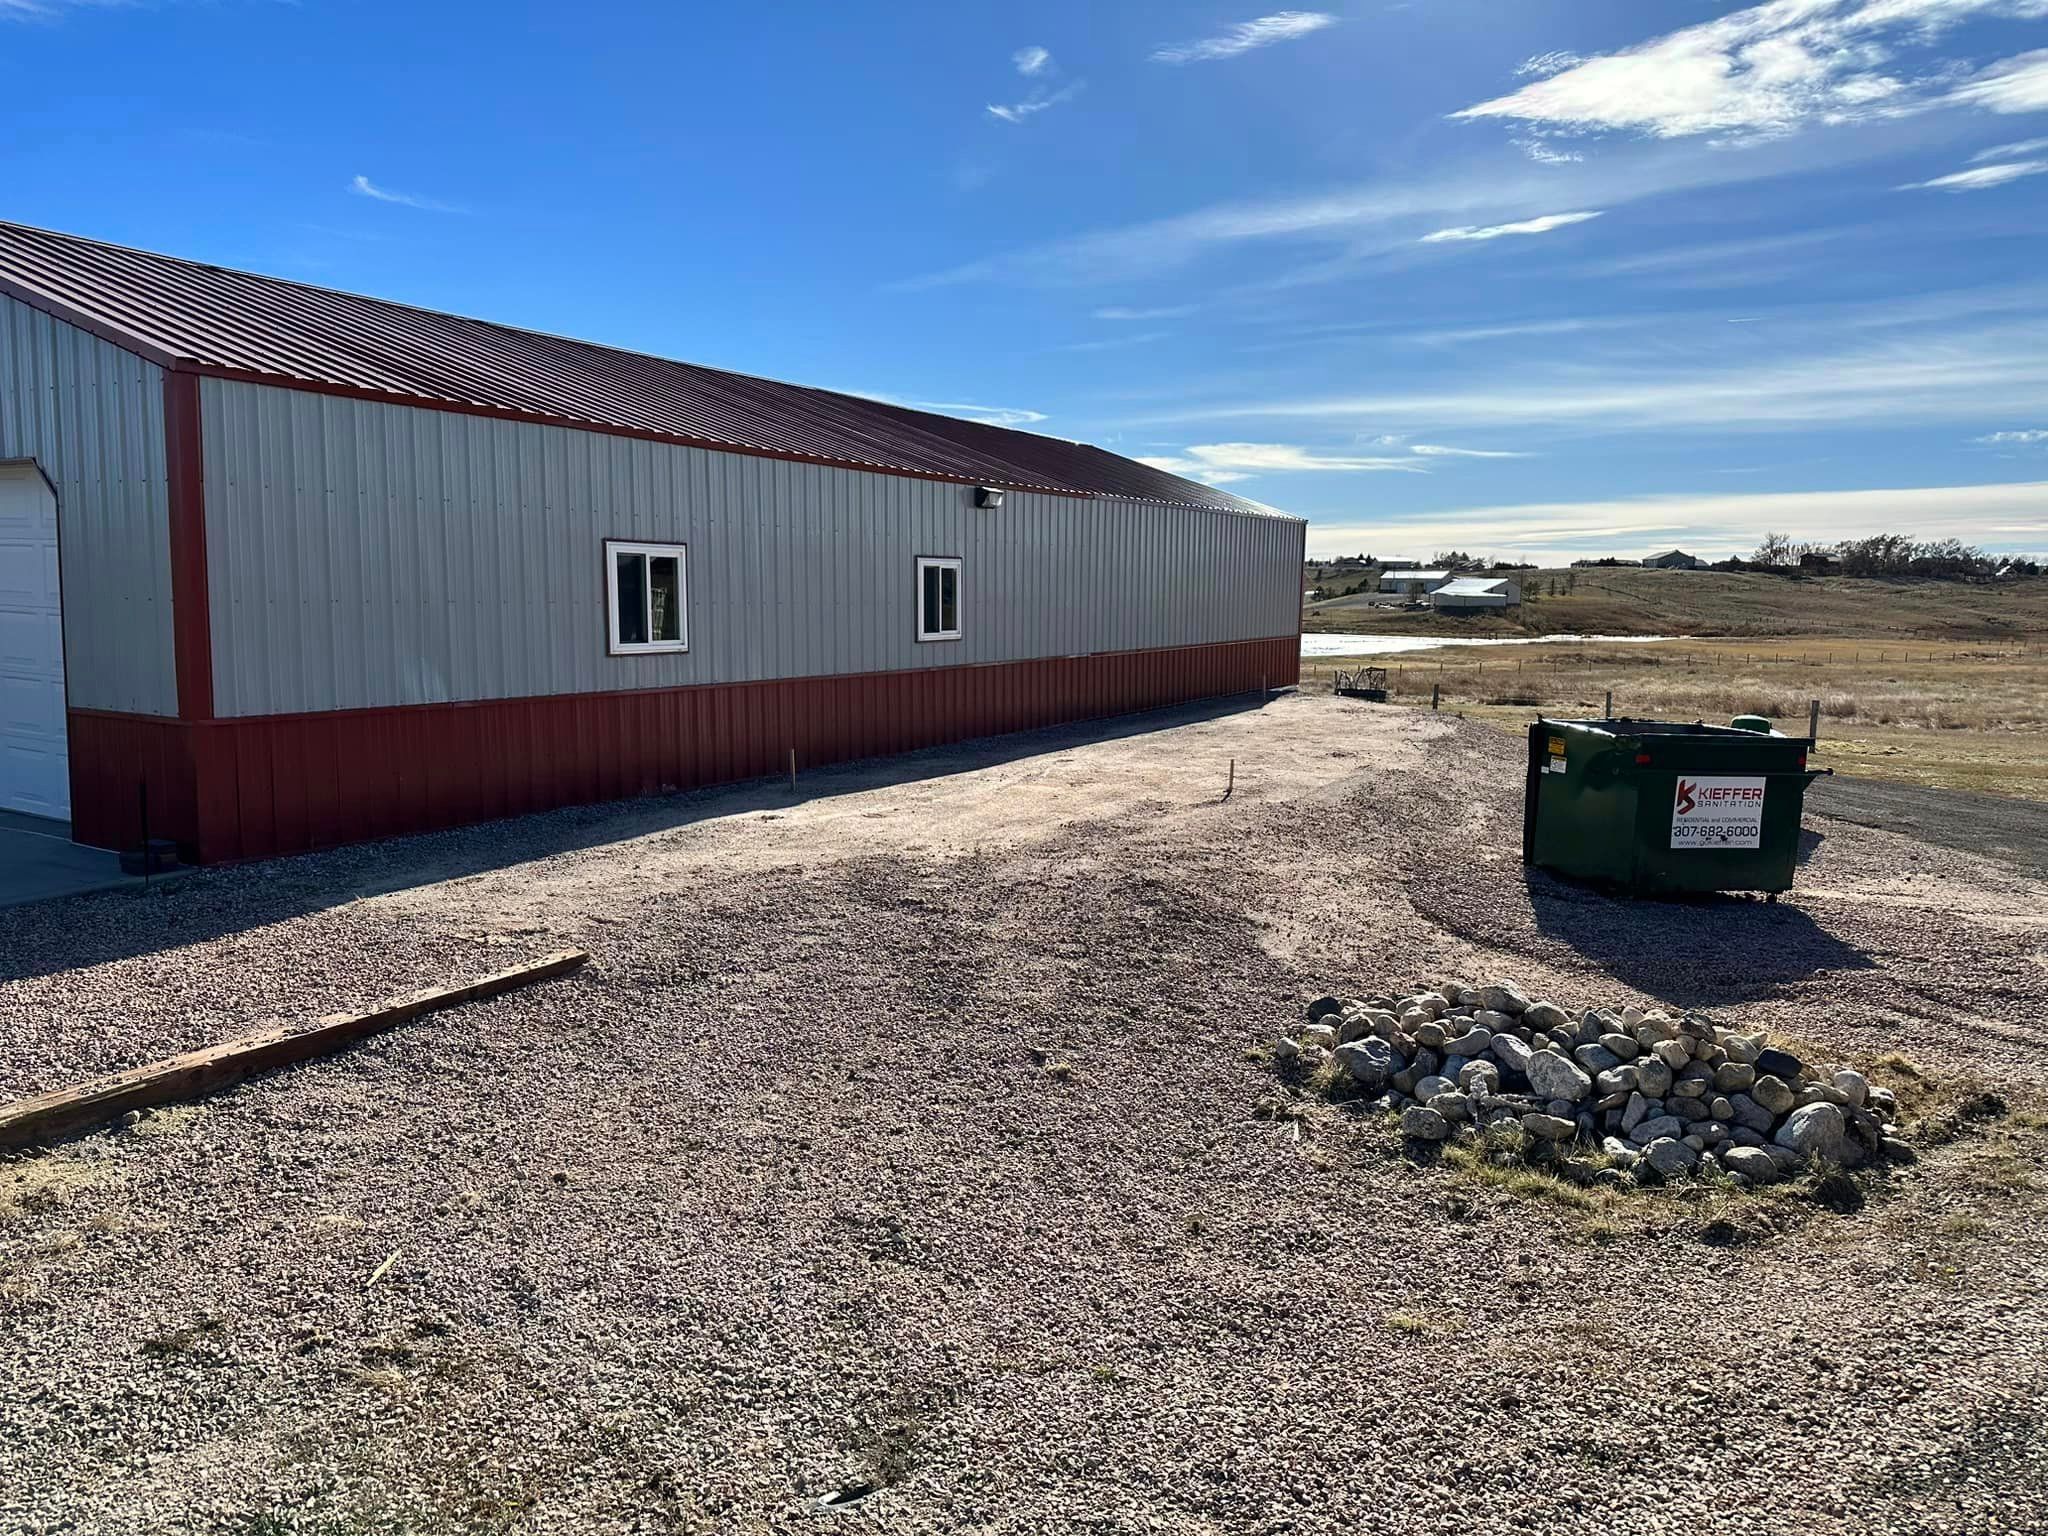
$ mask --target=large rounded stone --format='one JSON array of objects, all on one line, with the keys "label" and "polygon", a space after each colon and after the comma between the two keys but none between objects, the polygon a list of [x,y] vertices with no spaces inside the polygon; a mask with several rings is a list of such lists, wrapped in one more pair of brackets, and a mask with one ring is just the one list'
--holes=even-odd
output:
[{"label": "large rounded stone", "polygon": [[1367,1088],[1382,1088],[1389,1079],[1404,1069],[1405,1063],[1389,1043],[1375,1036],[1369,1037],[1339,1046],[1335,1053],[1337,1062],[1354,1081]]},{"label": "large rounded stone", "polygon": [[1847,1123],[1839,1106],[1825,1102],[1818,1102],[1796,1109],[1778,1130],[1775,1141],[1778,1146],[1806,1157],[1836,1161],[1841,1157]]},{"label": "large rounded stone", "polygon": [[1768,1133],[1774,1124],[1774,1115],[1747,1093],[1736,1093],[1729,1096],[1734,1123],[1760,1133]]},{"label": "large rounded stone", "polygon": [[1440,1042],[1447,1053],[1469,1058],[1475,1058],[1485,1054],[1494,1038],[1491,1030],[1482,1027],[1473,1029],[1452,1039]]},{"label": "large rounded stone", "polygon": [[1344,1005],[1340,999],[1327,995],[1318,998],[1308,1004],[1306,1014],[1309,1023],[1319,1023],[1327,1016],[1341,1014],[1344,1010]]},{"label": "large rounded stone", "polygon": [[1539,1051],[1531,1053],[1523,1069],[1533,1092],[1541,1098],[1576,1102],[1586,1097],[1592,1090],[1592,1078],[1568,1058],[1553,1051]]},{"label": "large rounded stone", "polygon": [[1620,1032],[1602,1033],[1596,1042],[1624,1062],[1632,1061],[1642,1054],[1642,1046],[1629,1034]]},{"label": "large rounded stone", "polygon": [[1521,1123],[1525,1131],[1537,1138],[1552,1141],[1564,1141],[1576,1134],[1577,1126],[1575,1120],[1545,1113],[1534,1112],[1525,1114],[1521,1118]]},{"label": "large rounded stone", "polygon": [[1643,1158],[1648,1165],[1667,1178],[1679,1176],[1693,1169],[1699,1161],[1699,1152],[1684,1142],[1666,1137],[1650,1141],[1644,1148]]},{"label": "large rounded stone", "polygon": [[1750,1097],[1774,1116],[1784,1114],[1794,1108],[1796,1101],[1796,1094],[1786,1081],[1772,1074],[1763,1074],[1758,1077],[1749,1090]]},{"label": "large rounded stone", "polygon": [[1652,1055],[1639,1058],[1634,1064],[1637,1074],[1637,1086],[1648,1097],[1661,1098],[1670,1092],[1675,1078],[1673,1071],[1665,1062]]},{"label": "large rounded stone", "polygon": [[1852,1069],[1844,1068],[1833,1073],[1833,1082],[1836,1089],[1842,1093],[1850,1107],[1864,1107],[1869,1094],[1869,1082],[1863,1074]]},{"label": "large rounded stone", "polygon": [[1448,1121],[1469,1121],[1472,1117],[1472,1101],[1464,1092],[1446,1091],[1431,1096],[1427,1102],[1427,1107],[1436,1111]]},{"label": "large rounded stone", "polygon": [[1492,1061],[1470,1061],[1455,1074],[1460,1088],[1467,1093],[1497,1093],[1500,1085],[1500,1070]]},{"label": "large rounded stone", "polygon": [[1621,1065],[1620,1058],[1597,1043],[1579,1045],[1572,1053],[1574,1059],[1585,1071],[1597,1075]]},{"label": "large rounded stone", "polygon": [[1515,1036],[1508,1034],[1496,1034],[1490,1046],[1490,1053],[1504,1066],[1517,1073],[1525,1072],[1533,1048]]},{"label": "large rounded stone", "polygon": [[1626,1064],[1598,1073],[1595,1079],[1595,1090],[1603,1097],[1619,1094],[1625,1095],[1636,1088],[1638,1079],[1635,1067]]},{"label": "large rounded stone", "polygon": [[1677,1138],[1686,1133],[1686,1123],[1675,1116],[1663,1115],[1644,1119],[1632,1128],[1629,1133],[1632,1139],[1641,1144],[1662,1138]]},{"label": "large rounded stone", "polygon": [[1528,1009],[1531,1001],[1521,990],[1510,983],[1500,982],[1483,986],[1480,990],[1479,1002],[1482,1008],[1519,1016]]},{"label": "large rounded stone", "polygon": [[1531,1004],[1523,1013],[1523,1021],[1532,1027],[1547,1030],[1566,1026],[1571,1021],[1564,1009],[1552,1002],[1540,1001]]},{"label": "large rounded stone", "polygon": [[1803,1069],[1803,1065],[1797,1057],[1781,1049],[1767,1048],[1759,1051],[1754,1064],[1759,1076],[1768,1075],[1777,1077],[1788,1083],[1796,1081]]},{"label": "large rounded stone", "polygon": [[1716,1091],[1725,1094],[1749,1089],[1755,1081],[1757,1075],[1754,1066],[1732,1060],[1722,1062],[1715,1068],[1713,1081]]},{"label": "large rounded stone", "polygon": [[1421,1105],[1411,1105],[1401,1112],[1401,1128],[1404,1136],[1420,1141],[1437,1142],[1445,1140],[1450,1135],[1450,1126],[1444,1115],[1435,1109]]}]

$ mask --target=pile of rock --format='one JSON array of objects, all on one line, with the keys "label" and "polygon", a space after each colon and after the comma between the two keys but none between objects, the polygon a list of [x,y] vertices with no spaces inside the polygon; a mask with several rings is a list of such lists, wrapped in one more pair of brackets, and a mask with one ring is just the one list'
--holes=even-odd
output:
[{"label": "pile of rock", "polygon": [[1402,1132],[1416,1142],[1440,1142],[1467,1133],[1520,1144],[1532,1161],[1591,1167],[1583,1152],[1597,1146],[1609,1165],[1645,1183],[1718,1170],[1746,1187],[1774,1182],[1812,1162],[1854,1168],[1876,1158],[1912,1156],[1893,1131],[1898,1109],[1891,1093],[1848,1067],[1812,1068],[1756,1032],[1724,1028],[1697,1014],[1634,1007],[1586,1009],[1575,1017],[1553,1001],[1533,1001],[1511,983],[1475,987],[1453,982],[1355,1001],[1323,996],[1308,1006],[1306,1023],[1276,1043],[1275,1060],[1296,1071],[1326,1075],[1401,1117]]}]

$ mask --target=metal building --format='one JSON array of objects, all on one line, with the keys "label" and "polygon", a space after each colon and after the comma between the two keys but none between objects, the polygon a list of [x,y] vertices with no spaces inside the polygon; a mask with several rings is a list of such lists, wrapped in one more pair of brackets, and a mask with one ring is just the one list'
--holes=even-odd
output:
[{"label": "metal building", "polygon": [[136,843],[144,785],[154,832],[200,862],[257,857],[558,806],[756,776],[801,767],[1297,681],[1303,522],[1098,448],[0,223],[0,807],[70,819],[77,840],[113,848]]}]

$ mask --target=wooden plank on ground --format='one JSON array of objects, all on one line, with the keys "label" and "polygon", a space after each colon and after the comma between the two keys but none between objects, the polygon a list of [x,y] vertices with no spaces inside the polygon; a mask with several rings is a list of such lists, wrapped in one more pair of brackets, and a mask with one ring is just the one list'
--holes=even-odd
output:
[{"label": "wooden plank on ground", "polygon": [[325,1015],[310,1026],[279,1025],[121,1073],[0,1106],[0,1148],[46,1141],[133,1110],[201,1096],[254,1074],[328,1054],[358,1040],[429,1013],[486,998],[574,970],[588,961],[585,951],[571,948],[455,986],[423,989],[358,1012]]}]

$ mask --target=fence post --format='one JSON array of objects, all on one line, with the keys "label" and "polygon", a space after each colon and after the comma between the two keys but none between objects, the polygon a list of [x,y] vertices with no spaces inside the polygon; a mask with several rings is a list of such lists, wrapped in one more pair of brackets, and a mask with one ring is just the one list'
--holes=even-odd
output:
[{"label": "fence post", "polygon": [[1435,711],[1439,708],[1441,687],[1440,683],[1433,683],[1432,688],[1432,710]]},{"label": "fence post", "polygon": [[1816,698],[1810,701],[1809,737],[1817,740],[1820,711],[1820,701]]},{"label": "fence post", "polygon": [[1613,720],[1613,693],[1610,688],[1606,692],[1604,720]]}]

